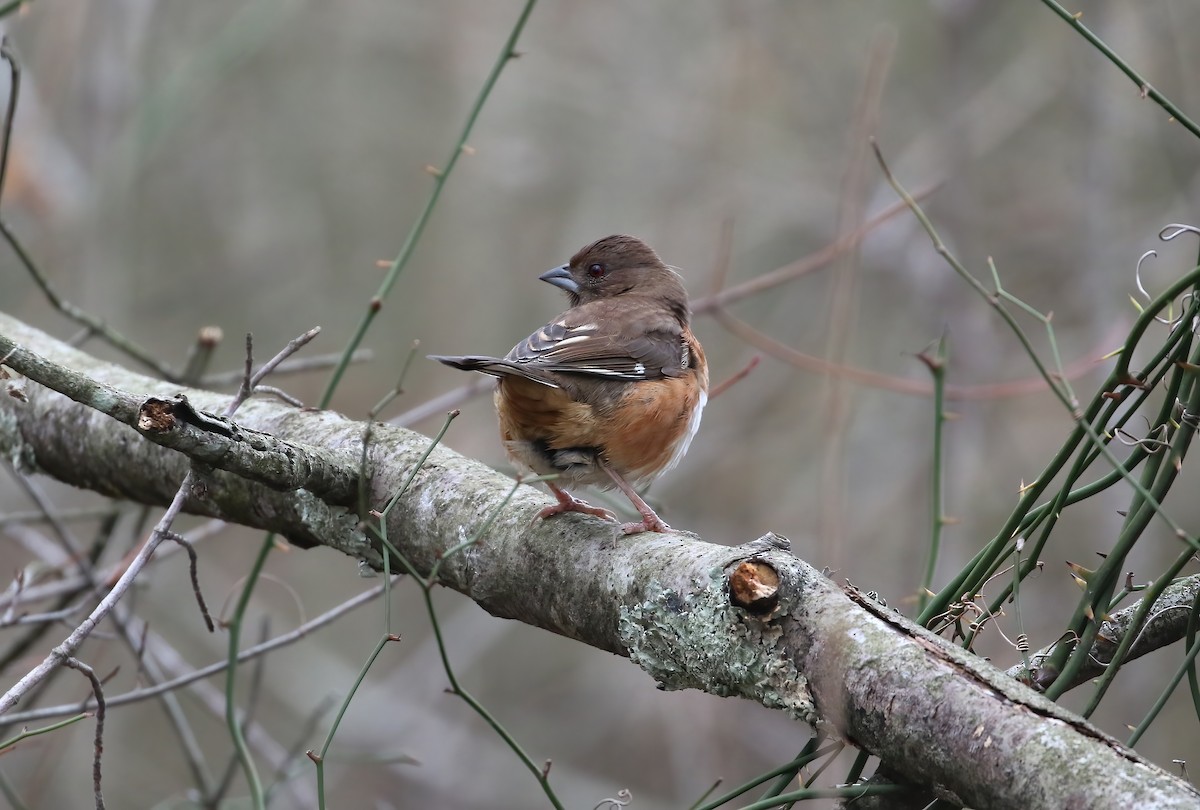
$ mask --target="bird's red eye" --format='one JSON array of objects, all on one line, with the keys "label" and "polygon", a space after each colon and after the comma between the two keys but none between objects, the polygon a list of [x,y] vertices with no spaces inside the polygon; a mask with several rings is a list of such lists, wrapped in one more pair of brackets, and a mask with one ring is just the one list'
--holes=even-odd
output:
[{"label": "bird's red eye", "polygon": [[598,263],[593,263],[588,268],[588,274],[593,278],[601,278],[606,272],[606,268],[604,264]]}]

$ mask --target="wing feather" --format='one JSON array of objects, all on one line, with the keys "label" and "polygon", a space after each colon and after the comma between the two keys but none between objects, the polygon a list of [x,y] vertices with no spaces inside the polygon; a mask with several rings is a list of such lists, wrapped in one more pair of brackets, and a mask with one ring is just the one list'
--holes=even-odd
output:
[{"label": "wing feather", "polygon": [[618,311],[612,312],[612,301],[599,301],[569,310],[516,345],[504,359],[513,366],[530,370],[535,380],[543,374],[577,374],[617,380],[649,380],[680,376],[687,369],[689,358],[679,322],[648,301],[643,304],[626,298]]}]

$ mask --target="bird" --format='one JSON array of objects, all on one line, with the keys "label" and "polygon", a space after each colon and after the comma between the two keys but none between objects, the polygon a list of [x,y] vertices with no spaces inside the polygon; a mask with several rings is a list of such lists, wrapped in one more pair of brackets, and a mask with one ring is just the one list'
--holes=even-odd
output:
[{"label": "bird", "polygon": [[708,392],[707,362],[702,346],[691,330],[688,296],[679,273],[642,240],[628,235],[610,235],[581,248],[569,261],[538,276],[568,294],[569,308],[513,347],[503,358],[476,355],[460,356],[433,355],[429,358],[459,369],[484,373],[499,378],[493,395],[502,441],[509,460],[521,471],[558,477],[545,483],[558,502],[542,509],[534,521],[570,511],[617,521],[613,513],[572,496],[565,488],[586,485],[607,489],[615,486],[630,499],[642,521],[621,524],[622,534],[672,531],[635,489],[674,467],[682,459],[699,427]]}]

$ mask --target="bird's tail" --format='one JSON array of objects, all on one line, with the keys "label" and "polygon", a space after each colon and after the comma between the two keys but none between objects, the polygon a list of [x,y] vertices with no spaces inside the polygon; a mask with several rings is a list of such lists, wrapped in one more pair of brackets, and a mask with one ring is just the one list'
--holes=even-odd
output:
[{"label": "bird's tail", "polygon": [[428,358],[461,370],[481,372],[498,378],[511,377],[520,377],[553,388],[559,387],[558,383],[543,372],[539,373],[509,360],[486,356],[447,356],[429,355]]},{"label": "bird's tail", "polygon": [[468,371],[476,371],[497,376],[502,376],[513,373],[507,362],[498,358],[483,356],[448,356],[428,355],[429,359],[435,360],[449,366]]}]

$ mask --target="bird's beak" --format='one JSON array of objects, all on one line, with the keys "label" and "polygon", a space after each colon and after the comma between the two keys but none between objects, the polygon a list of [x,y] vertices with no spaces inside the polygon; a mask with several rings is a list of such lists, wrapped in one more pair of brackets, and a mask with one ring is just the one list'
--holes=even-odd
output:
[{"label": "bird's beak", "polygon": [[563,265],[550,270],[540,275],[539,279],[547,282],[566,291],[572,295],[577,295],[580,290],[579,286],[571,276],[567,265]]}]

